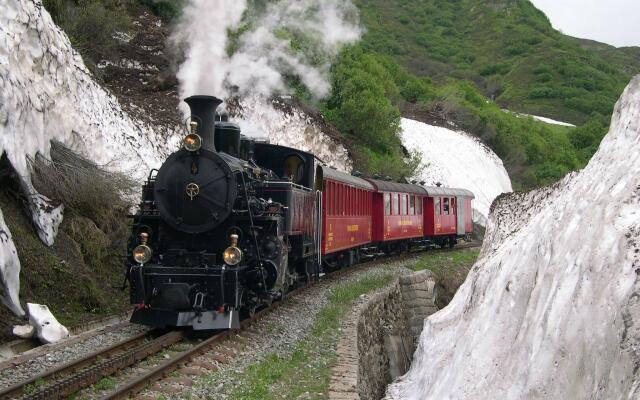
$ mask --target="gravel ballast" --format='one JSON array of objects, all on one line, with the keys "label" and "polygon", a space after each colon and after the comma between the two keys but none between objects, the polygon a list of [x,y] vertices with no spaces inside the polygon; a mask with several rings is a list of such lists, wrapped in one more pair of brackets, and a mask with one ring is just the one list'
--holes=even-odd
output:
[{"label": "gravel ballast", "polygon": [[80,358],[148,330],[148,328],[139,325],[127,324],[118,329],[101,333],[82,341],[66,346],[62,346],[56,345],[54,349],[47,353],[36,357],[24,363],[0,371],[0,389],[6,388],[35,376],[42,372],[63,364]]},{"label": "gravel ballast", "polygon": [[[411,257],[403,260],[389,261],[388,260],[362,265],[344,274],[334,277],[330,276],[300,295],[290,299],[282,306],[256,323],[255,329],[263,334],[248,336],[245,345],[240,349],[236,348],[228,349],[236,354],[226,362],[218,362],[203,356],[200,360],[215,364],[218,370],[194,379],[191,387],[184,386],[182,392],[170,395],[163,393],[166,398],[178,399],[187,398],[193,399],[228,398],[235,389],[246,384],[242,378],[243,371],[250,366],[265,360],[268,355],[278,353],[281,357],[290,354],[298,343],[308,337],[319,313],[329,302],[329,294],[332,289],[344,284],[358,281],[364,278],[391,274],[400,275],[412,272],[406,266],[415,262],[415,258]],[[154,391],[144,392],[145,398],[154,398]],[[323,349],[332,353],[334,349]]]}]

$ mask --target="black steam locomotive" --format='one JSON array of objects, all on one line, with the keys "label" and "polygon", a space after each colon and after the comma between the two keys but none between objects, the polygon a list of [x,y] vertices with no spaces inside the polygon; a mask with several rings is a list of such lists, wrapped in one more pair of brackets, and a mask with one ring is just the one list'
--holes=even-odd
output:
[{"label": "black steam locomotive", "polygon": [[137,213],[133,217],[133,230],[129,243],[127,275],[131,285],[131,303],[137,305],[131,321],[157,327],[170,326],[189,326],[196,330],[239,328],[240,313],[250,313],[284,295],[293,287],[318,275],[320,248],[318,204],[321,198],[315,175],[317,161],[312,154],[289,148],[256,141],[241,135],[239,126],[220,117],[215,111],[223,101],[211,96],[195,96],[185,99],[191,110],[190,132],[184,138],[182,148],[170,156],[159,169],[151,172],[143,189],[142,200]]}]

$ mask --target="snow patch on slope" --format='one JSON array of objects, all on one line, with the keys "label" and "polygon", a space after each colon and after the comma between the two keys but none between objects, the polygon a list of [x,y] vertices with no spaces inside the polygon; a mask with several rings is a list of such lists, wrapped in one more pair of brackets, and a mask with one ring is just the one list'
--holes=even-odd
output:
[{"label": "snow patch on slope", "polygon": [[579,173],[570,174],[554,186],[526,193],[513,194],[500,199],[494,206],[480,258],[449,306],[427,319],[411,370],[388,389],[388,399],[535,399],[636,398],[640,397],[640,377],[636,367],[640,362],[640,278],[640,185],[637,178],[640,174],[640,75],[632,81],[616,106],[610,131],[586,168]]},{"label": "snow patch on slope", "polygon": [[0,288],[0,300],[17,315],[21,316],[25,314],[21,306],[19,300],[19,294],[20,280],[19,276],[20,268],[20,262],[18,258],[16,249],[10,232],[4,221],[4,217],[0,209],[0,283],[2,284]]},{"label": "snow patch on slope", "polygon": [[[34,158],[38,153],[48,158],[51,140],[56,140],[81,153],[99,164],[108,164],[111,168],[123,171],[134,171],[134,176],[141,178],[146,175],[148,169],[159,166],[161,160],[178,146],[180,139],[165,128],[144,126],[127,115],[114,97],[94,81],[78,53],[74,51],[67,37],[53,22],[39,0],[0,0],[0,117],[0,155],[5,154],[21,178],[22,188],[28,198],[33,221],[39,236],[45,244],[52,245],[63,216],[63,207],[38,194],[31,184],[28,158]],[[5,299],[18,314],[23,314],[17,300],[19,281],[10,277],[19,275],[20,264],[16,257],[10,236],[5,236],[0,263],[5,291]]]},{"label": "snow patch on slope", "polygon": [[236,122],[241,126],[242,132],[246,136],[268,138],[270,143],[294,148],[312,153],[331,167],[341,171],[349,173],[352,169],[352,161],[346,148],[340,143],[330,137],[328,133],[323,131],[323,127],[313,118],[302,110],[292,107],[288,111],[276,110],[271,103],[261,96],[250,96],[241,101],[241,111]]},{"label": "snow patch on slope", "polygon": [[475,222],[485,225],[488,217],[491,204],[496,197],[503,193],[512,191],[511,182],[502,162],[496,154],[476,138],[463,132],[430,125],[410,119],[401,119],[403,145],[409,150],[421,153],[425,167],[419,176],[414,179],[424,180],[427,186],[434,186],[439,182],[445,186],[471,190],[477,196],[473,202]]},{"label": "snow patch on slope", "polygon": [[531,115],[532,118],[537,121],[543,122],[548,124],[557,125],[568,127],[576,127],[576,125],[551,119],[549,118],[539,116]]},{"label": "snow patch on slope", "polygon": [[531,117],[536,121],[541,122],[552,125],[557,125],[567,127],[576,127],[576,125],[565,122],[555,120],[550,118],[539,116],[529,114],[513,112],[504,108],[502,111],[513,115],[519,118],[526,118]]}]

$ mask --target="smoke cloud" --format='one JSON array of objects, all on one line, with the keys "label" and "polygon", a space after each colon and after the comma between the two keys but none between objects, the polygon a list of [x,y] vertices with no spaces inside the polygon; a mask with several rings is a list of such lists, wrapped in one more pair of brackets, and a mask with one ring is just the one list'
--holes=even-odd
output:
[{"label": "smoke cloud", "polygon": [[[171,39],[184,53],[185,59],[179,68],[177,76],[181,85],[181,95],[208,94],[224,97],[237,90],[242,96],[249,93],[267,96],[287,89],[287,78],[296,77],[306,86],[313,96],[323,99],[330,91],[329,72],[332,60],[344,45],[358,41],[362,34],[357,8],[348,0],[283,0],[270,2],[264,7],[248,7],[247,0],[189,0]],[[236,32],[232,41],[228,32]]]}]

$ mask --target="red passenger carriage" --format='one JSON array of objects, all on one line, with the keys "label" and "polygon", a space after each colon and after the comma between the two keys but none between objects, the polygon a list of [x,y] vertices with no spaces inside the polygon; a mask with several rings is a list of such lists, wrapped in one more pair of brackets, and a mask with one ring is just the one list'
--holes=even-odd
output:
[{"label": "red passenger carriage", "polygon": [[415,185],[369,179],[367,180],[376,188],[373,197],[373,242],[385,243],[384,250],[389,251],[398,246],[408,248],[409,239],[419,239],[423,237],[423,200],[426,193],[422,187]]},{"label": "red passenger carriage", "polygon": [[438,187],[423,187],[427,195],[424,199],[424,236],[440,246],[448,245],[452,247],[456,242],[457,238],[470,236],[473,231],[471,202],[474,197],[473,193],[464,189],[457,189]]},{"label": "red passenger carriage", "polygon": [[363,179],[328,168],[322,167],[323,194],[322,219],[322,255],[327,263],[340,261],[344,264],[350,265],[358,261],[360,248],[372,242],[372,197],[374,188],[370,183]]}]

